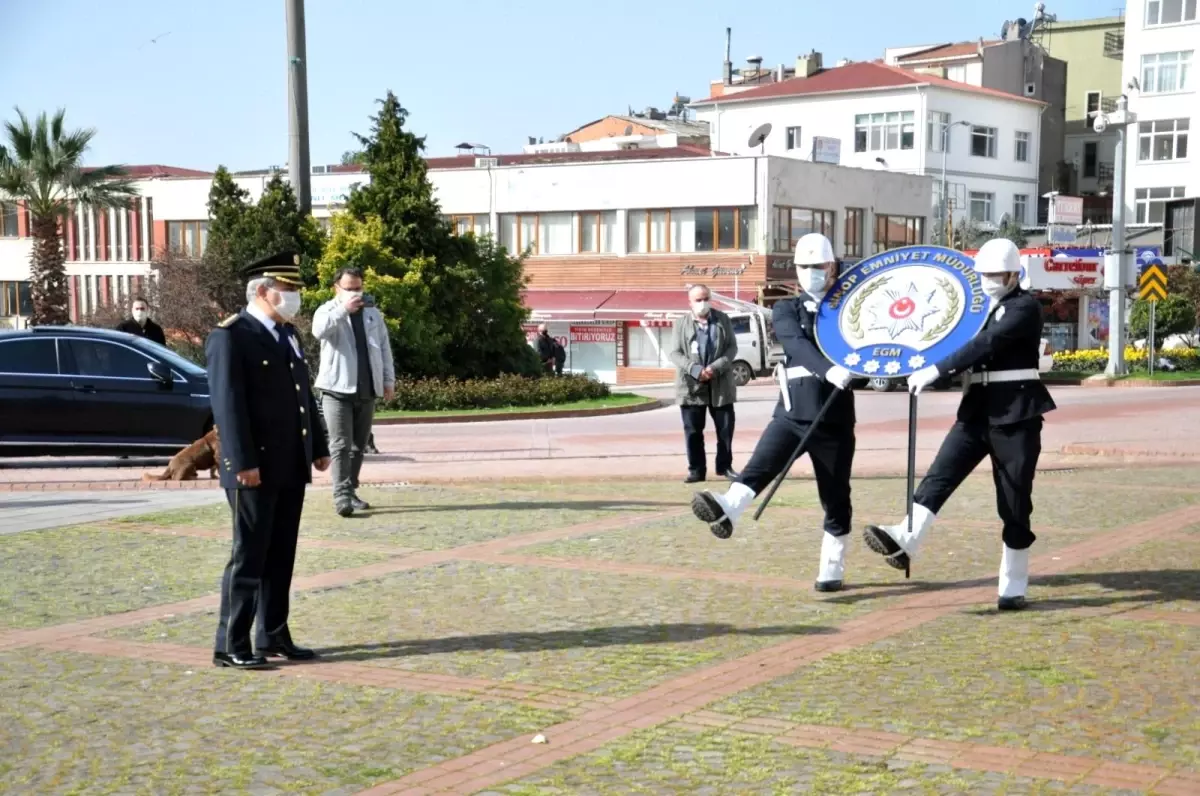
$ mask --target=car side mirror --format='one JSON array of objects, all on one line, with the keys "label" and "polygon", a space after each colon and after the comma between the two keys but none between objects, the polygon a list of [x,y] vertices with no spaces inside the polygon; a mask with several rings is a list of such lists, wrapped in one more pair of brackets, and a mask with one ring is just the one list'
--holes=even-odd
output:
[{"label": "car side mirror", "polygon": [[151,362],[147,364],[147,368],[152,377],[161,384],[169,386],[173,383],[174,377],[173,373],[170,367],[160,362]]}]

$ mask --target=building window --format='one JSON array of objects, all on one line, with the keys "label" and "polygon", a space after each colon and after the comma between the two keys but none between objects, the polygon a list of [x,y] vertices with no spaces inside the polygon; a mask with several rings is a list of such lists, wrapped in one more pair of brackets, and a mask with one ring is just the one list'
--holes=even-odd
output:
[{"label": "building window", "polygon": [[629,367],[648,368],[667,368],[673,367],[664,350],[670,348],[672,328],[656,327],[626,326],[626,358]]},{"label": "building window", "polygon": [[20,209],[16,203],[0,203],[0,237],[17,237],[19,232],[18,215]]},{"label": "building window", "polygon": [[877,253],[904,246],[921,244],[923,242],[924,218],[919,217],[893,216],[876,214],[874,228],[874,246]]},{"label": "building window", "polygon": [[615,249],[616,223],[616,214],[614,210],[607,212],[585,212],[577,214],[578,220],[578,253],[613,253]]},{"label": "building window", "polygon": [[965,64],[958,65],[950,66],[946,68],[946,79],[956,82],[967,83],[967,68]]},{"label": "building window", "polygon": [[574,213],[544,213],[537,216],[538,234],[538,255],[563,255],[575,253],[574,226]]},{"label": "building window", "polygon": [[196,259],[201,258],[206,248],[208,229],[208,221],[167,221],[168,244],[171,251],[189,258]]},{"label": "building window", "polygon": [[32,301],[29,281],[10,281],[8,282],[0,282],[0,317],[6,317],[17,316],[28,317],[32,315]]},{"label": "building window", "polygon": [[1197,0],[1148,0],[1146,7],[1145,25],[1149,27],[1153,26],[1177,24],[1184,22],[1194,22],[1197,18]]},{"label": "building window", "polygon": [[694,251],[741,250],[750,248],[753,240],[753,228],[754,208],[697,208],[695,212],[695,226]]},{"label": "building window", "polygon": [[1157,94],[1189,91],[1193,82],[1190,76],[1193,51],[1189,50],[1146,55],[1141,56],[1141,90],[1143,94]]},{"label": "building window", "polygon": [[1138,161],[1166,161],[1187,159],[1189,118],[1139,122],[1139,138]]},{"label": "building window", "polygon": [[971,155],[979,157],[996,158],[996,151],[997,129],[991,127],[973,126],[971,138]]},{"label": "building window", "polygon": [[1092,119],[1100,112],[1102,104],[1102,92],[1098,91],[1090,91],[1086,93],[1085,106],[1085,119]]},{"label": "building window", "polygon": [[832,241],[834,237],[835,213],[827,210],[785,207],[776,206],[775,211],[775,227],[774,252],[793,252],[800,237],[813,232],[821,233]]},{"label": "building window", "polygon": [[451,215],[447,217],[455,235],[461,236],[472,234],[477,237],[482,237],[490,232],[490,219],[488,214],[470,214],[468,215]]},{"label": "building window", "polygon": [[1135,208],[1136,224],[1160,224],[1164,222],[1165,214],[1165,202],[1170,199],[1183,198],[1185,194],[1185,186],[1178,186],[1174,187],[1144,188],[1135,190]]},{"label": "building window", "polygon": [[969,216],[971,220],[982,223],[990,223],[993,217],[992,214],[995,196],[993,193],[985,192],[969,192]]},{"label": "building window", "polygon": [[538,237],[538,214],[509,214],[500,216],[501,244],[514,256],[535,255],[539,254]]},{"label": "building window", "polygon": [[794,126],[792,127],[787,127],[785,131],[785,146],[787,150],[793,150],[800,149],[801,139],[801,127]]},{"label": "building window", "polygon": [[1093,141],[1084,143],[1083,168],[1083,177],[1086,179],[1096,179],[1098,176],[1098,143]]},{"label": "building window", "polygon": [[855,152],[901,150],[911,150],[914,146],[915,131],[914,112],[897,112],[855,115]]},{"label": "building window", "polygon": [[1031,137],[1029,132],[1015,132],[1014,147],[1014,160],[1017,162],[1029,162],[1029,152]]},{"label": "building window", "polygon": [[930,111],[927,116],[927,147],[929,151],[938,153],[949,152],[949,139],[948,134],[951,118],[949,113]]},{"label": "building window", "polygon": [[[637,210],[628,212],[627,219],[628,244],[627,248],[630,253],[655,253],[677,251],[681,248],[681,239],[671,240],[670,232],[672,225],[672,210]],[[680,225],[677,217],[674,224],[677,231]]]},{"label": "building window", "polygon": [[1029,199],[1028,195],[1018,194],[1014,194],[1013,199],[1012,222],[1023,227],[1027,222],[1027,218]]},{"label": "building window", "polygon": [[80,233],[82,241],[82,261],[89,261],[92,259],[91,238],[91,208],[85,206],[81,211],[82,223],[80,226]]},{"label": "building window", "polygon": [[845,212],[845,221],[843,251],[843,258],[863,258],[863,221],[865,214],[864,209],[846,207]]},{"label": "building window", "polygon": [[632,210],[628,212],[628,253],[696,252],[751,249],[755,247],[756,231],[755,207],[745,208],[709,208],[658,210]]}]

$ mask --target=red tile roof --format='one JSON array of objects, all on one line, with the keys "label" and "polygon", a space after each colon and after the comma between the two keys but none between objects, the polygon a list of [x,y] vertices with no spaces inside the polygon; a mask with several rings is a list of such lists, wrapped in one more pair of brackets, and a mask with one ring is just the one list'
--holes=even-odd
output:
[{"label": "red tile roof", "polygon": [[[976,54],[979,50],[980,42],[951,43],[939,45],[910,53],[900,56],[897,60],[901,62],[908,61],[930,61],[952,59]],[[999,43],[998,41],[983,41],[984,47]]]},{"label": "red tile roof", "polygon": [[836,93],[847,93],[885,89],[929,86],[1041,105],[1046,104],[1039,101],[992,89],[969,85],[876,62],[856,62],[845,66],[821,70],[808,78],[795,78],[747,90],[726,97],[710,97],[692,104],[694,105],[722,104]]},{"label": "red tile roof", "polygon": [[[123,166],[129,177],[136,179],[144,179],[166,177],[211,177],[214,172],[154,164],[152,165],[127,165]],[[84,170],[89,170],[86,166]]]},{"label": "red tile roof", "polygon": [[623,150],[583,151],[528,154],[504,154],[488,156],[465,155],[427,158],[427,169],[436,170],[473,167],[476,157],[495,157],[499,166],[613,161],[624,161],[708,157],[715,154],[705,147],[690,145],[681,145],[676,147]]}]

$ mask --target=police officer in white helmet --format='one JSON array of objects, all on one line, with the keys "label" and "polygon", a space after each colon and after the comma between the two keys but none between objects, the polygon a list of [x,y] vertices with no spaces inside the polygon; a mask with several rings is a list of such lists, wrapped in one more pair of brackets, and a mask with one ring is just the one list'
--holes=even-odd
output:
[{"label": "police officer in white helmet", "polygon": [[836,591],[842,588],[846,545],[851,527],[850,476],[855,449],[853,393],[847,389],[853,374],[828,360],[815,343],[814,323],[821,300],[838,275],[832,245],[826,236],[815,233],[802,236],[797,245],[794,259],[801,295],[775,303],[773,310],[773,332],[785,351],[785,361],[775,369],[782,397],[748,464],[723,496],[709,491],[696,493],[692,502],[693,513],[720,539],[730,538],[735,524],[756,496],[780,474],[830,395],[839,392],[810,438],[806,450],[811,459],[824,513],[820,562],[815,588],[819,591]]},{"label": "police officer in white helmet", "polygon": [[908,378],[909,390],[916,394],[940,378],[962,373],[964,392],[955,423],[915,494],[910,532],[908,519],[894,526],[868,526],[865,531],[865,543],[894,567],[906,570],[945,502],[986,456],[991,458],[999,514],[1003,524],[1003,548],[998,587],[998,609],[1017,610],[1025,607],[1029,570],[1029,550],[1036,538],[1031,529],[1032,488],[1040,451],[1043,416],[1057,407],[1039,376],[1038,366],[1043,322],[1039,301],[1019,285],[1020,257],[1017,247],[1010,240],[997,238],[982,245],[975,258],[975,269],[991,302],[988,318],[979,334],[943,361],[917,371]]}]

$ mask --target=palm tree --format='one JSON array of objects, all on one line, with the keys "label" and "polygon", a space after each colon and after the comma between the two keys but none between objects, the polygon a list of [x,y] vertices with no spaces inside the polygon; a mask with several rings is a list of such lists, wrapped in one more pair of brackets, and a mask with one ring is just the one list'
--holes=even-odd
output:
[{"label": "palm tree", "polygon": [[33,302],[32,324],[64,324],[69,322],[67,285],[60,229],[76,205],[105,209],[124,206],[137,192],[121,166],[84,168],[82,160],[95,133],[94,129],[64,130],[65,111],[60,108],[51,119],[43,111],[32,126],[22,111],[17,107],[18,122],[5,122],[9,146],[0,145],[0,196],[24,202],[30,216],[34,246],[31,258],[31,291]]}]

